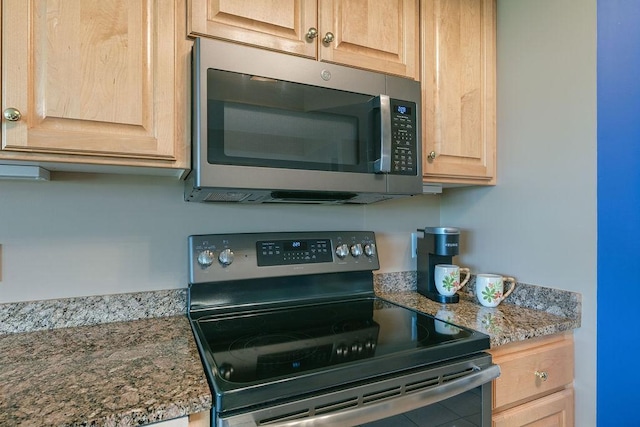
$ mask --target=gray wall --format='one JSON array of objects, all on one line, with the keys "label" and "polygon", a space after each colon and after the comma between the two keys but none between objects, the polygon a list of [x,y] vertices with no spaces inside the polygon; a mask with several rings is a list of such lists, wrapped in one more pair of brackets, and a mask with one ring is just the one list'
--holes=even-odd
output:
[{"label": "gray wall", "polygon": [[439,223],[439,196],[422,196],[370,206],[313,206],[291,205],[284,206],[191,204],[183,202],[181,182],[168,178],[87,175],[83,174],[56,174],[51,182],[0,181],[0,243],[3,247],[2,279],[0,283],[0,303],[32,300],[179,288],[187,286],[187,235],[206,233],[343,229],[368,229],[376,232],[381,260],[381,271],[404,271],[415,269],[415,261],[410,258],[410,235],[416,228]]},{"label": "gray wall", "polygon": [[583,297],[582,327],[575,332],[576,348],[576,426],[595,426],[596,399],[596,200],[596,0],[498,0],[498,185],[494,188],[448,190],[441,199],[441,218],[444,223],[470,229],[464,240],[460,262],[475,271],[496,272],[513,275],[523,282],[579,292]]}]

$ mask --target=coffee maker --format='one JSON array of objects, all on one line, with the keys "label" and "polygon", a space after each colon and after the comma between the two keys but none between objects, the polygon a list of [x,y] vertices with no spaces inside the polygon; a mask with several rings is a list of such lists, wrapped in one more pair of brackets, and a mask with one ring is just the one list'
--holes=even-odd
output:
[{"label": "coffee maker", "polygon": [[456,303],[460,300],[458,295],[446,296],[439,293],[436,288],[434,276],[434,272],[436,264],[453,264],[453,256],[459,255],[459,245],[460,229],[452,227],[427,227],[423,230],[419,228],[417,231],[425,233],[423,237],[418,236],[417,243],[417,291],[421,294],[434,301],[442,303]]}]

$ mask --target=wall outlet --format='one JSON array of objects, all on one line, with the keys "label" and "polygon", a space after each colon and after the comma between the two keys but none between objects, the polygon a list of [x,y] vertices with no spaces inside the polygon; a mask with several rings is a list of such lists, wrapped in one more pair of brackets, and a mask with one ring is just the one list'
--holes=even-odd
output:
[{"label": "wall outlet", "polygon": [[411,258],[417,258],[417,251],[418,233],[414,233],[416,232],[412,233],[411,234]]}]

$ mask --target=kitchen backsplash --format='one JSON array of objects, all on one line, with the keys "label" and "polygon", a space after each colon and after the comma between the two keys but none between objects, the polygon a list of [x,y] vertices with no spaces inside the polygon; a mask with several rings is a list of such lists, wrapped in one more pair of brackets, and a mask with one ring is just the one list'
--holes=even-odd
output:
[{"label": "kitchen backsplash", "polygon": [[[154,317],[162,317],[186,314],[187,298],[185,288],[169,290],[69,298],[0,304],[0,334],[16,333],[133,320]],[[517,283],[515,290],[504,302],[543,311],[560,316],[572,318],[578,317],[581,310],[581,295],[577,293],[522,283]],[[390,293],[395,292],[416,292],[416,271],[382,273],[374,275],[374,285],[376,292]],[[475,288],[475,276],[471,277],[468,285],[462,291],[471,299]]]},{"label": "kitchen backsplash", "polygon": [[186,289],[176,289],[171,290],[82,297],[0,304],[0,334],[14,333],[98,324],[186,314]]}]

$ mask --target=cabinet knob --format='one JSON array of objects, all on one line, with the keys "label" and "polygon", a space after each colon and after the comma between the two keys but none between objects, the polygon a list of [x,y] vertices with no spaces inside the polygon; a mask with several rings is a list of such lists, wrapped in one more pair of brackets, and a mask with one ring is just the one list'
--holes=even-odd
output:
[{"label": "cabinet knob", "polygon": [[18,121],[21,119],[21,115],[20,111],[15,108],[11,107],[10,107],[6,109],[5,109],[3,113],[4,118],[9,121]]},{"label": "cabinet knob", "polygon": [[318,32],[316,28],[312,27],[311,27],[306,34],[306,38],[310,40],[311,40],[317,37],[318,36]]},{"label": "cabinet knob", "polygon": [[430,160],[434,160],[436,157],[436,153],[435,151],[431,151],[428,155],[428,157]]},{"label": "cabinet knob", "polygon": [[548,377],[548,376],[547,372],[543,371],[536,371],[535,374],[535,376],[543,381],[547,381]]},{"label": "cabinet knob", "polygon": [[327,32],[324,37],[323,40],[323,42],[327,44],[331,43],[334,39],[334,34],[330,32]]}]

